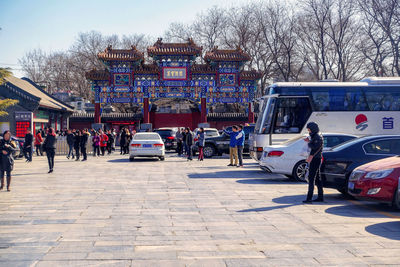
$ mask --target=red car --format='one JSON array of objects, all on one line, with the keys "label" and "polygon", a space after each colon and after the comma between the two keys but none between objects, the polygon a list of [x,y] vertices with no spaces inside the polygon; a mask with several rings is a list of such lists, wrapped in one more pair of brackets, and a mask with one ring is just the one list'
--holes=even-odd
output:
[{"label": "red car", "polygon": [[400,169],[400,156],[395,156],[371,162],[363,165],[355,169],[350,176],[348,186],[348,193],[356,198],[370,200],[392,204],[395,209],[400,209],[400,189],[399,185]]}]

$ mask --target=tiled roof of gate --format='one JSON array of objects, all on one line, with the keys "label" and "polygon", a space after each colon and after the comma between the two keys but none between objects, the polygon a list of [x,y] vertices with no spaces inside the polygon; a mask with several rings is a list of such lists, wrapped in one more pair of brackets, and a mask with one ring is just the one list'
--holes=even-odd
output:
[{"label": "tiled roof of gate", "polygon": [[252,58],[249,55],[240,48],[234,49],[228,49],[224,50],[222,49],[218,49],[218,47],[216,47],[211,51],[207,52],[204,58],[205,60],[210,61],[248,61]]},{"label": "tiled roof of gate", "polygon": [[85,73],[85,75],[86,79],[91,80],[104,81],[108,81],[110,77],[110,75],[109,71],[105,69],[106,70],[99,70],[93,69],[90,71]]},{"label": "tiled roof of gate", "polygon": [[189,40],[185,43],[163,43],[161,38],[160,37],[154,45],[147,48],[147,53],[148,51],[149,56],[166,55],[186,55],[197,56],[201,55],[202,47],[197,46],[192,39],[187,39]]},{"label": "tiled roof of gate", "polygon": [[216,69],[211,66],[212,65],[206,64],[193,64],[191,68],[191,72],[194,74],[214,74],[216,73]]},{"label": "tiled roof of gate", "polygon": [[256,80],[260,79],[262,75],[260,74],[262,73],[255,71],[257,70],[252,70],[248,71],[242,71],[240,74],[240,79],[243,80]]},{"label": "tiled roof of gate", "polygon": [[102,60],[108,61],[119,60],[130,61],[134,61],[143,60],[144,56],[142,52],[138,51],[135,46],[131,46],[131,49],[113,49],[111,44],[102,52],[98,53],[98,58]]}]

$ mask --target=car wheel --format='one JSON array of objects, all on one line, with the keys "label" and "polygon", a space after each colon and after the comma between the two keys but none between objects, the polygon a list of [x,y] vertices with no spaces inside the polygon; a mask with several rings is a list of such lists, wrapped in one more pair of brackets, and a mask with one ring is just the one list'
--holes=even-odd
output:
[{"label": "car wheel", "polygon": [[304,160],[299,162],[298,162],[293,169],[293,171],[292,175],[295,180],[301,182],[306,182],[305,176],[307,172],[308,165]]},{"label": "car wheel", "polygon": [[135,161],[134,160],[134,157],[130,157],[129,160],[131,162]]},{"label": "car wheel", "polygon": [[163,161],[165,160],[165,157],[160,157],[160,160]]},{"label": "car wheel", "polygon": [[392,205],[395,210],[399,211],[400,209],[400,195],[398,191],[398,189],[396,189],[394,194],[393,201]]},{"label": "car wheel", "polygon": [[203,151],[204,157],[209,158],[210,158],[215,154],[215,150],[214,146],[210,145],[205,145],[205,148],[204,146]]}]

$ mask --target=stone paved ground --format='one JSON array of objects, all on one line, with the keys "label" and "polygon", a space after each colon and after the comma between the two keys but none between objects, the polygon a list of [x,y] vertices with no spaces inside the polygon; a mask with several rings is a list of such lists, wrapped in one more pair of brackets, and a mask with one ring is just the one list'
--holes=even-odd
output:
[{"label": "stone paved ground", "polygon": [[326,204],[301,205],[307,185],[292,182],[278,175],[268,175],[260,171],[251,159],[247,159],[245,169],[226,167],[227,160],[222,158],[188,163],[180,158],[168,156],[165,162],[146,160],[131,162],[119,155],[80,162],[69,161],[63,157],[56,157],[56,168],[54,174],[48,174],[45,158],[34,158],[34,162],[29,164],[19,160],[15,167],[12,192],[0,192],[0,266],[322,266],[341,266],[400,265],[400,214],[385,206],[371,203],[363,204],[343,199],[335,190],[327,190]]}]

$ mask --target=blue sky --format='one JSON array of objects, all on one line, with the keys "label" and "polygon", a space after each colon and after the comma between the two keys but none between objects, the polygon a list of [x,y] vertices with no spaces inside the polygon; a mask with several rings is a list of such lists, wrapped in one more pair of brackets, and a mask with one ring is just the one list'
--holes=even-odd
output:
[{"label": "blue sky", "polygon": [[107,34],[127,35],[134,33],[143,33],[153,36],[155,40],[163,35],[164,31],[168,28],[169,23],[177,21],[182,22],[191,22],[198,13],[214,6],[229,7],[249,2],[249,0],[115,0],[0,0],[0,58],[0,67],[11,67],[16,76],[23,76],[17,61],[27,52],[35,48],[40,48],[46,51],[53,51],[67,49],[73,42],[78,33],[94,30]]}]

